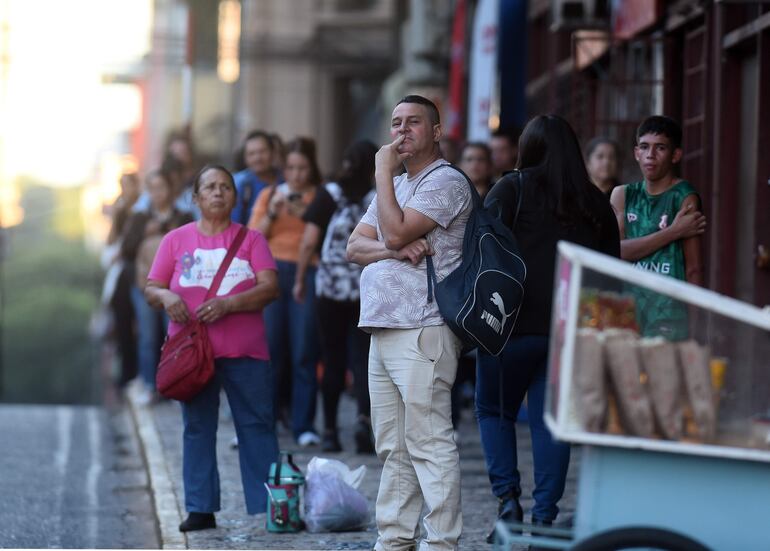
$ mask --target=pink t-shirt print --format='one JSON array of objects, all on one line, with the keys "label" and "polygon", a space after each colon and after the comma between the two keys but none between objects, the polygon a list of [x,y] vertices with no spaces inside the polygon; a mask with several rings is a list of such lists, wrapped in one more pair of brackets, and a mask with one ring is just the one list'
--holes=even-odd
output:
[{"label": "pink t-shirt print", "polygon": [[[185,252],[182,257],[181,261],[183,269],[179,279],[179,285],[184,288],[202,287],[205,291],[209,289],[221,263],[226,255],[227,249],[221,248],[212,250],[197,248],[191,253]],[[227,296],[239,283],[250,280],[255,280],[255,274],[248,260],[242,259],[236,256],[232,261],[216,293],[218,297]]]},{"label": "pink t-shirt print", "polygon": [[[179,295],[185,302],[190,312],[194,312],[203,301],[227,249],[240,228],[239,224],[232,223],[223,233],[213,236],[205,236],[198,231],[196,223],[191,223],[175,230],[166,235],[161,243],[147,279],[166,283],[171,291]],[[207,326],[215,357],[251,357],[268,360],[269,356],[262,311],[230,314]],[[264,236],[256,230],[250,230],[236,254],[217,292],[218,297],[230,296],[247,290],[256,286],[256,273],[265,270],[275,270],[276,266]],[[170,322],[168,331],[171,336],[182,328],[180,324]]]}]

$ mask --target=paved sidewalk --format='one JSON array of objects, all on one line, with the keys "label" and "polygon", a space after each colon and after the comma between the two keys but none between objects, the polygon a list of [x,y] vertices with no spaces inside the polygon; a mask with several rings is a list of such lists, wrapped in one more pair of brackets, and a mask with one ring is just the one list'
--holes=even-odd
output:
[{"label": "paved sidewalk", "polygon": [[[129,390],[128,397],[149,468],[152,488],[160,528],[162,547],[168,549],[371,549],[376,539],[373,513],[381,470],[380,461],[373,455],[356,455],[352,434],[356,417],[354,401],[345,394],[340,404],[341,440],[344,452],[324,455],[319,448],[300,448],[286,431],[279,430],[280,449],[294,452],[295,460],[304,473],[310,459],[316,455],[337,459],[346,463],[352,469],[365,464],[367,471],[360,489],[369,502],[372,518],[367,531],[327,533],[272,534],[265,530],[265,515],[250,516],[246,514],[242,491],[237,451],[228,447],[234,434],[232,420],[221,414],[218,436],[218,457],[223,508],[217,515],[218,529],[183,534],[178,531],[178,525],[185,517],[182,481],[182,423],[180,406],[175,402],[164,402],[148,407],[136,406],[134,390]],[[460,544],[462,550],[478,550],[491,549],[484,540],[495,519],[497,502],[491,494],[477,428],[471,411],[464,409],[460,432],[461,443],[462,497],[464,529]],[[523,489],[522,502],[526,521],[532,504],[532,462],[528,427],[521,423],[518,428],[520,464]],[[575,503],[575,482],[579,452],[573,451],[566,493],[561,503],[561,517],[573,514]],[[227,409],[223,396],[223,412]]]}]

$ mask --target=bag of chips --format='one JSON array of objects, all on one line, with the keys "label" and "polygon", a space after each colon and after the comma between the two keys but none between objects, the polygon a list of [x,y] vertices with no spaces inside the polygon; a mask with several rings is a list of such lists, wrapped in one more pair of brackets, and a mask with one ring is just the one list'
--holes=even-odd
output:
[{"label": "bag of chips", "polygon": [[702,346],[692,339],[677,343],[681,367],[688,398],[697,430],[697,436],[706,442],[713,439],[716,427],[716,415],[711,384],[711,379],[708,348]]},{"label": "bag of chips", "polygon": [[682,395],[681,380],[675,345],[662,337],[643,338],[639,343],[639,352],[642,360],[642,364],[647,376],[648,387],[657,426],[664,437],[670,439],[679,439],[682,435],[682,427],[683,415],[681,395]]},{"label": "bag of chips", "polygon": [[590,328],[582,328],[577,331],[575,356],[576,368],[574,372],[575,380],[576,400],[578,415],[584,429],[591,432],[599,432],[603,427],[607,409],[607,392],[605,378],[603,347],[603,338],[598,330]]},{"label": "bag of chips", "polygon": [[653,414],[647,391],[642,381],[642,375],[638,351],[638,341],[633,331],[620,329],[605,330],[605,347],[608,370],[617,401],[621,422],[626,432],[632,435],[643,437],[652,437],[654,432]]}]

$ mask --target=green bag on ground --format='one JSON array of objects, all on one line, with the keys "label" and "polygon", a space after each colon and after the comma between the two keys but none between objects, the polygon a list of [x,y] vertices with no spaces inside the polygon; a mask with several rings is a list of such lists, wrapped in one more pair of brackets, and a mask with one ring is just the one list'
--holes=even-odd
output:
[{"label": "green bag on ground", "polygon": [[304,523],[300,516],[300,488],[305,484],[305,477],[293,461],[292,454],[288,452],[280,451],[278,462],[271,464],[268,480],[265,484],[268,495],[266,529],[270,532],[284,533],[289,532],[300,532],[304,527]]}]

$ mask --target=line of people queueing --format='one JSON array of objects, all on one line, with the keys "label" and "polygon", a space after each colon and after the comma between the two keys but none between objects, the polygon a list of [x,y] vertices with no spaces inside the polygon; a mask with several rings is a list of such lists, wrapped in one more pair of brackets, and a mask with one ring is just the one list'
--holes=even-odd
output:
[{"label": "line of people queueing", "polygon": [[[276,413],[302,446],[321,443],[324,451],[341,450],[336,420],[339,399],[347,384],[346,369],[350,367],[360,416],[354,437],[357,452],[373,453],[365,372],[369,336],[356,328],[359,308],[358,285],[361,270],[348,262],[343,249],[347,239],[373,196],[374,144],[365,140],[353,144],[347,149],[336,181],[322,185],[311,139],[298,138],[285,146],[277,135],[255,129],[246,136],[235,160],[236,202],[231,215],[232,220],[262,231],[278,264],[282,295],[266,312],[268,333],[273,362],[284,367],[278,371]],[[193,195],[193,180],[199,163],[191,140],[183,133],[173,132],[166,142],[161,168],[148,172],[141,190],[136,173],[121,175],[121,194],[112,208],[113,223],[108,240],[118,278],[111,299],[121,366],[118,383],[121,388],[138,374],[141,381],[140,404],[156,402],[154,375],[168,320],[166,315],[149,307],[141,292],[161,237],[171,230],[201,217]],[[475,181],[482,196],[492,187],[494,173],[512,168],[515,158],[515,143],[503,134],[493,139],[503,145],[496,147],[498,159],[487,144],[478,141],[464,145],[458,165]],[[466,356],[453,405],[455,427],[460,420],[461,382],[469,383],[464,393],[472,392],[475,359]],[[322,440],[315,431],[316,364],[323,357],[325,370],[321,382],[324,415]],[[329,319],[345,321],[341,324],[322,323]],[[345,348],[331,344],[347,341]],[[317,276],[322,286],[315,290]]]},{"label": "line of people queueing", "polygon": [[[358,453],[373,453],[367,368],[369,336],[358,328],[360,306],[359,281],[362,268],[347,261],[348,239],[372,201],[376,146],[369,142],[356,142],[346,150],[336,182],[323,185],[313,140],[299,137],[284,146],[264,131],[254,131],[246,137],[240,157],[245,166],[233,175],[219,164],[206,167],[195,176],[191,146],[170,146],[162,169],[147,174],[144,194],[138,194],[135,177],[127,175],[120,181],[124,191],[115,211],[111,242],[120,244],[121,285],[127,286],[139,333],[137,348],[139,371],[151,402],[157,353],[166,324],[180,326],[192,313],[211,323],[227,317],[229,329],[211,334],[219,369],[216,384],[183,407],[186,503],[191,515],[179,529],[197,529],[214,523],[212,512],[219,509],[219,488],[209,474],[217,469],[214,445],[220,386],[226,391],[240,441],[241,467],[249,513],[264,511],[264,492],[259,483],[277,448],[273,423],[290,403],[289,427],[300,446],[321,444],[325,451],[341,450],[336,417],[349,366],[352,370],[359,415],[355,438]],[[513,431],[512,418],[499,416],[490,400],[499,396],[485,388],[485,366],[490,360],[481,357],[477,368],[482,377],[476,390],[476,407],[495,495],[517,497],[515,486],[500,491],[500,484],[512,484],[508,472],[496,483],[488,442],[500,440],[483,437],[491,431]],[[237,227],[232,220],[255,230],[235,257],[244,261],[215,299],[203,303],[200,282],[212,277]],[[457,161],[484,197],[494,185],[494,150],[482,142],[465,144]],[[617,146],[606,139],[588,147],[588,168],[599,151],[605,158],[596,161],[592,177],[600,189],[617,177]],[[533,354],[532,373],[541,372],[547,341],[519,344],[509,360],[521,361],[522,350]],[[324,416],[323,440],[315,431],[317,365],[323,356],[324,370],[321,384]],[[516,411],[527,390],[538,400],[531,382],[510,389],[511,404]],[[131,379],[131,352],[125,342],[120,347],[123,360],[121,384]],[[267,363],[258,379],[247,375],[254,361]],[[467,379],[475,379],[475,360],[465,358]],[[536,149],[531,166],[541,166],[545,152]],[[555,502],[542,515],[555,518]],[[278,396],[267,398],[264,391],[276,387]],[[534,403],[536,417],[542,416],[542,402]],[[525,142],[530,150],[550,146]],[[515,162],[515,142],[507,139],[514,154],[510,169]],[[255,436],[242,439],[245,430],[255,431]],[[264,403],[275,403],[271,411],[264,411]],[[459,413],[455,404],[452,416],[456,424]],[[162,237],[180,226],[170,240]],[[564,455],[550,450],[547,455],[552,458]],[[526,168],[527,160],[519,159],[519,166]],[[112,300],[117,316],[119,300]],[[515,471],[515,435],[512,454]],[[286,158],[277,167],[275,158]]]},{"label": "line of people queueing", "polygon": [[[368,141],[355,142],[346,151],[336,180],[323,186],[313,140],[300,137],[284,145],[276,135],[256,130],[247,135],[234,163],[240,170],[233,175],[237,195],[230,219],[261,231],[277,264],[281,294],[265,311],[267,335],[273,363],[282,367],[277,370],[276,417],[289,427],[301,446],[322,443],[315,429],[318,362],[324,358],[321,385],[324,415],[323,450],[338,452],[341,448],[337,427],[337,408],[348,379],[346,373],[350,365],[359,415],[354,437],[358,453],[373,453],[366,374],[368,335],[357,329],[359,269],[345,260],[347,238],[371,199],[375,145]],[[138,374],[141,381],[139,402],[146,405],[158,400],[154,380],[160,346],[169,320],[165,313],[150,308],[142,293],[152,259],[164,234],[202,216],[195,194],[196,160],[190,139],[180,133],[173,133],[167,142],[162,167],[147,174],[142,192],[136,174],[124,174],[121,178],[121,194],[111,209],[113,222],[108,242],[114,279],[109,298],[115,321],[115,333],[121,364],[118,386],[123,387]]]}]

